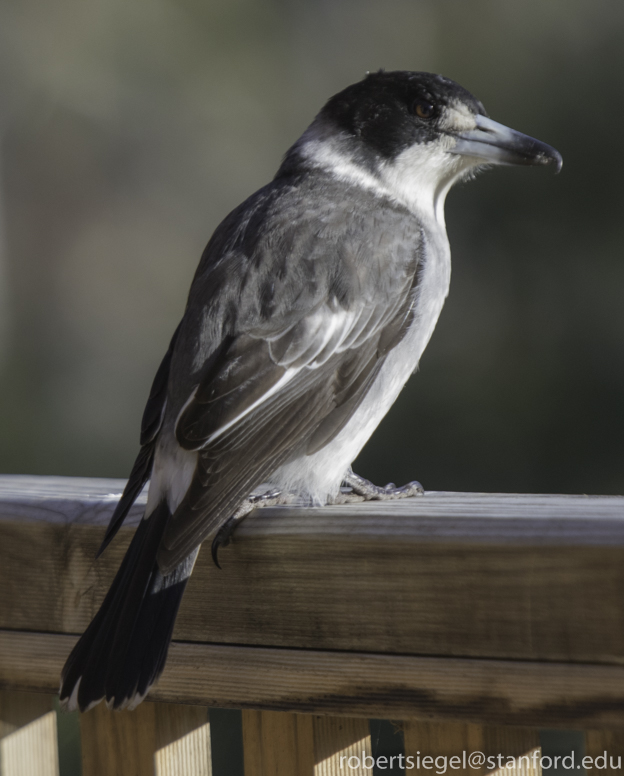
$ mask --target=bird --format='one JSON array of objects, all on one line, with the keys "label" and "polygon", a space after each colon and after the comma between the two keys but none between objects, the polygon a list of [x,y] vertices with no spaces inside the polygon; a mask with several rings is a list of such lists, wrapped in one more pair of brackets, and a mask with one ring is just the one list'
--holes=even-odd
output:
[{"label": "bird", "polygon": [[491,120],[480,101],[454,81],[435,73],[379,70],[332,96],[286,154],[274,178],[226,216],[207,243],[191,286],[185,310],[155,377],[142,419],[139,452],[97,555],[109,545],[147,481],[149,485],[146,510],[101,607],[68,657],[61,676],[60,701],[65,708],[85,711],[104,699],[110,709],[136,708],[163,671],[179,605],[202,543],[211,539],[214,562],[241,520],[254,508],[295,499],[318,505],[345,500],[413,497],[424,493],[419,482],[378,487],[352,472],[352,463],[415,370],[431,336],[449,290],[451,262],[444,212],[445,195],[456,183],[491,165],[549,165],[560,171],[563,158],[553,147]]}]

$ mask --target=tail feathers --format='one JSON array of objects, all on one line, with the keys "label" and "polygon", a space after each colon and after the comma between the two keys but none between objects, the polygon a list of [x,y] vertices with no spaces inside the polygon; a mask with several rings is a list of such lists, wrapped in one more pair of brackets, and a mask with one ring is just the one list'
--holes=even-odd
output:
[{"label": "tail feathers", "polygon": [[67,710],[79,709],[84,712],[105,698],[110,708],[133,708],[140,703],[163,670],[179,606],[197,554],[197,549],[167,576],[161,575],[155,560],[159,543],[171,511],[163,501],[149,517],[141,522],[102,606],[69,656],[62,673],[60,693],[60,701]]},{"label": "tail feathers", "polygon": [[115,536],[128,514],[128,513],[150,476],[152,468],[155,448],[153,442],[142,446],[135,462],[131,473],[121,498],[117,505],[108,525],[104,538],[96,554],[96,559],[100,556]]}]

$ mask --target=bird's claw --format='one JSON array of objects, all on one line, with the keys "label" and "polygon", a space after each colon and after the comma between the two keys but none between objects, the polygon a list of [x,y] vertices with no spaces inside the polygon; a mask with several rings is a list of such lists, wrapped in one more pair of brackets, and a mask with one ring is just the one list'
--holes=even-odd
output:
[{"label": "bird's claw", "polygon": [[334,505],[363,502],[366,498],[354,492],[349,486],[346,487],[341,487],[339,493],[328,501],[329,504]]},{"label": "bird's claw", "polygon": [[211,547],[211,553],[213,561],[218,568],[222,569],[218,560],[218,552],[221,547],[225,547],[230,544],[231,536],[238,522],[233,517],[228,519],[218,531],[213,540]]},{"label": "bird's claw", "polygon": [[238,509],[218,530],[213,540],[211,547],[211,554],[213,561],[218,568],[221,569],[218,559],[218,552],[221,547],[225,547],[229,545],[231,541],[232,535],[240,522],[252,511],[258,507],[271,506],[279,503],[283,493],[279,490],[275,489],[261,494],[255,494],[248,497]]},{"label": "bird's claw", "polygon": [[[349,470],[343,481],[343,485],[362,500],[393,500],[418,496],[424,494],[424,489],[420,482],[414,481],[398,488],[394,483],[389,483],[384,487],[377,486],[360,476]],[[346,503],[344,501],[335,503]]]},{"label": "bird's claw", "polygon": [[424,494],[424,489],[421,483],[417,481],[411,481],[405,485],[398,487],[393,483],[389,483],[385,487],[380,489],[382,492],[378,498],[395,499],[407,498],[422,495]]}]

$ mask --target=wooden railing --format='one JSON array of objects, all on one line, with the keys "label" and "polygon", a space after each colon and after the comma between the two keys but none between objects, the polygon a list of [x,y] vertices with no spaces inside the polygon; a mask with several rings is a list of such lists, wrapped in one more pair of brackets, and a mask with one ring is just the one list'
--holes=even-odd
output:
[{"label": "wooden railing", "polygon": [[[209,707],[241,709],[245,776],[373,774],[371,756],[379,772],[435,774],[423,757],[459,757],[446,773],[476,776],[492,771],[491,761],[474,768],[461,759],[472,751],[507,757],[528,754],[539,748],[539,727],[585,730],[585,756],[624,755],[624,497],[605,497],[429,493],[420,499],[311,509],[281,506],[254,513],[238,528],[231,546],[221,552],[222,572],[203,549],[181,607],[166,670],[146,702],[133,712],[109,712],[102,704],[80,718],[83,776],[106,774],[211,774]],[[55,774],[56,716],[49,712],[65,658],[98,607],[124,553],[144,502],[136,504],[128,524],[98,562],[93,559],[123,481],[33,477],[2,477],[0,485],[0,757],[4,773]],[[384,764],[370,734],[369,719],[398,719],[403,759]],[[539,757],[520,761],[507,772],[538,773]],[[624,775],[607,761],[607,768],[589,772]]]}]

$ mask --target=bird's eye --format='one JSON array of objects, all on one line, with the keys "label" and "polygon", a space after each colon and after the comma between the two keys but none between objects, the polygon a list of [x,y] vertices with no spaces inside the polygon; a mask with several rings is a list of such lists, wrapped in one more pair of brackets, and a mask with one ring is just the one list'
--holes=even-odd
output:
[{"label": "bird's eye", "polygon": [[414,112],[419,118],[424,119],[429,119],[433,117],[435,113],[435,106],[431,103],[424,99],[420,99],[415,101],[413,108]]}]

